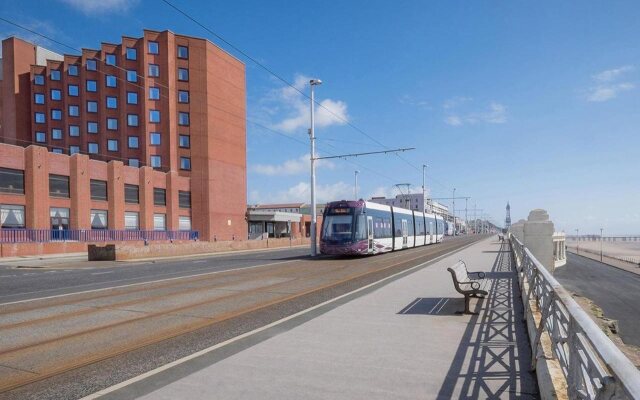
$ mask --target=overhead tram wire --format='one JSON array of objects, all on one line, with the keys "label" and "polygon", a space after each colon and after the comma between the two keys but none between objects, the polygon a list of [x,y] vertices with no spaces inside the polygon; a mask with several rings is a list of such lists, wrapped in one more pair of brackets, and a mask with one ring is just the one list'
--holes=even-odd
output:
[{"label": "overhead tram wire", "polygon": [[[206,26],[188,13],[178,7],[168,0],[160,0],[180,14],[223,42],[231,48],[251,61],[256,65],[286,85],[293,89],[307,99],[311,100],[311,97],[290,82],[256,59],[226,39],[222,36]],[[337,114],[317,100],[313,100],[315,104],[326,111],[334,117],[387,150],[390,148],[348,120]],[[421,174],[422,170],[399,154],[395,155]]]},{"label": "overhead tram wire", "polygon": [[[207,104],[207,107],[220,111],[266,130],[272,133],[286,138],[307,147],[308,143],[304,142],[284,133],[275,130],[255,121],[250,120],[249,118],[232,113],[227,110]],[[77,48],[34,30],[0,16],[0,20],[11,25],[31,33],[78,53],[82,54],[82,49]],[[309,98],[307,95],[257,61],[234,46],[218,35],[211,31],[211,33],[260,66],[286,84],[290,86],[305,97]],[[363,165],[347,159],[340,159],[386,179],[393,183],[394,179]],[[126,85],[130,85],[139,89],[141,89],[146,97],[145,86],[127,80],[116,75],[116,79],[122,82]],[[98,62],[121,71],[128,72],[128,70],[118,65],[113,65],[107,64],[104,60],[97,58],[93,58]],[[91,153],[99,156],[124,161],[129,160],[125,158],[102,153]],[[39,145],[42,144],[37,142],[11,138],[12,140]],[[169,87],[158,81],[154,81],[154,84],[169,91]],[[47,147],[54,147],[69,150],[69,147],[59,146],[54,146],[47,142]],[[150,77],[136,73],[136,78],[147,79]],[[168,95],[160,91],[160,96],[166,99],[170,99]],[[373,138],[370,138],[375,142],[388,149],[389,148]],[[110,75],[102,70],[98,70],[97,73],[104,75]],[[164,0],[162,0],[177,10],[183,12]],[[326,145],[338,150],[338,148],[328,143]],[[169,168],[169,165],[160,165],[164,168]],[[317,105],[321,106],[333,114],[330,110],[319,104]],[[210,31],[209,29],[203,26],[205,30]],[[85,152],[80,152],[83,154],[89,154]],[[195,21],[198,25],[202,25]],[[328,154],[332,153],[324,151]]]}]

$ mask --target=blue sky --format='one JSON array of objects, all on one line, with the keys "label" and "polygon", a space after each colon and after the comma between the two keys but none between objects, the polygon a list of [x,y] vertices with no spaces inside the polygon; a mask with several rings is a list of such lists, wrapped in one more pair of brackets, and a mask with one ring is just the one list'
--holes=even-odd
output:
[{"label": "blue sky", "polygon": [[[413,1],[373,1],[317,2],[285,1],[182,1],[179,6],[302,90],[308,77],[320,77],[325,83],[317,89],[317,100],[387,147],[416,147],[402,156],[370,156],[347,161],[337,160],[319,165],[318,182],[320,201],[352,197],[354,170],[359,170],[360,197],[397,194],[393,184],[410,182],[414,191],[421,190],[421,164],[428,163],[427,185],[435,197],[450,197],[455,186],[457,195],[470,196],[469,207],[475,204],[503,224],[505,203],[511,201],[513,221],[526,217],[531,208],[547,208],[558,230],[587,232],[640,233],[640,48],[640,3],[631,1],[599,2],[435,2]],[[277,135],[248,123],[248,193],[250,202],[308,201],[307,101],[246,59],[247,70],[247,118],[285,134]],[[101,41],[118,41],[121,35],[139,36],[143,28],[166,30],[217,40],[159,0],[56,0],[42,1],[1,2],[0,15],[76,47],[97,47]],[[317,132],[320,155],[380,150],[379,144],[320,110]],[[0,22],[0,35],[17,34],[29,40],[32,36]],[[45,46],[63,53],[59,46],[39,40]]]}]

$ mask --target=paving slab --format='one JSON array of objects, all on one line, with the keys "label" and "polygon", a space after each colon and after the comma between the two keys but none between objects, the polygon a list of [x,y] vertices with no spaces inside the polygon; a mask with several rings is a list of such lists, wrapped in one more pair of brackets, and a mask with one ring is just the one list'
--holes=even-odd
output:
[{"label": "paving slab", "polygon": [[[359,399],[538,398],[535,375],[530,372],[530,347],[522,316],[522,305],[518,296],[517,280],[507,245],[489,238],[351,300],[298,323],[273,327],[252,339],[223,347],[110,393],[106,398],[176,399],[180,398],[263,399],[315,399],[338,398]],[[450,274],[445,270],[460,259],[466,262],[470,271],[489,271],[487,287],[491,295],[486,299],[472,302],[472,307],[479,315],[456,315],[464,306],[462,298],[453,288]]]}]

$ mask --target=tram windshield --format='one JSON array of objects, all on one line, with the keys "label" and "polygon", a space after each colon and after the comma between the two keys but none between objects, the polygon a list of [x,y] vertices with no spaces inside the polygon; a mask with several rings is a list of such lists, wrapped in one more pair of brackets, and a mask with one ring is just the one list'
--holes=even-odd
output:
[{"label": "tram windshield", "polygon": [[332,241],[346,241],[351,240],[352,236],[353,215],[328,215],[324,217],[322,239]]}]

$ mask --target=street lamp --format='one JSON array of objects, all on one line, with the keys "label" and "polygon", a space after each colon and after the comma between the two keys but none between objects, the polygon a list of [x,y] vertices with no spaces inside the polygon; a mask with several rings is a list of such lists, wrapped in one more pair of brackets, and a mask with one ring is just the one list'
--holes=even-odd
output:
[{"label": "street lamp", "polygon": [[455,238],[456,234],[456,223],[455,204],[455,194],[456,188],[453,188],[452,204],[453,224],[453,235]]},{"label": "street lamp", "polygon": [[357,170],[355,170],[355,177],[354,194],[354,199],[357,200],[358,200],[358,177],[359,171]]},{"label": "street lamp", "polygon": [[579,229],[575,229],[576,233],[576,254],[579,254]]},{"label": "street lamp", "polygon": [[603,238],[603,228],[600,228],[600,260],[602,263],[603,259],[603,242],[602,244]]},{"label": "street lamp", "polygon": [[426,189],[425,182],[426,168],[429,166],[425,164],[422,165],[423,170],[422,183],[423,205],[423,212],[426,212],[426,204],[427,206],[426,199]]},{"label": "street lamp", "polygon": [[310,152],[311,174],[311,225],[311,256],[313,257],[317,255],[317,246],[316,242],[317,230],[316,226],[317,224],[316,199],[315,192],[316,181],[315,172],[315,135],[314,128],[315,130],[314,103],[315,103],[314,96],[314,87],[323,83],[320,79],[312,79],[309,81],[310,87],[310,132],[309,130],[311,151]]}]

